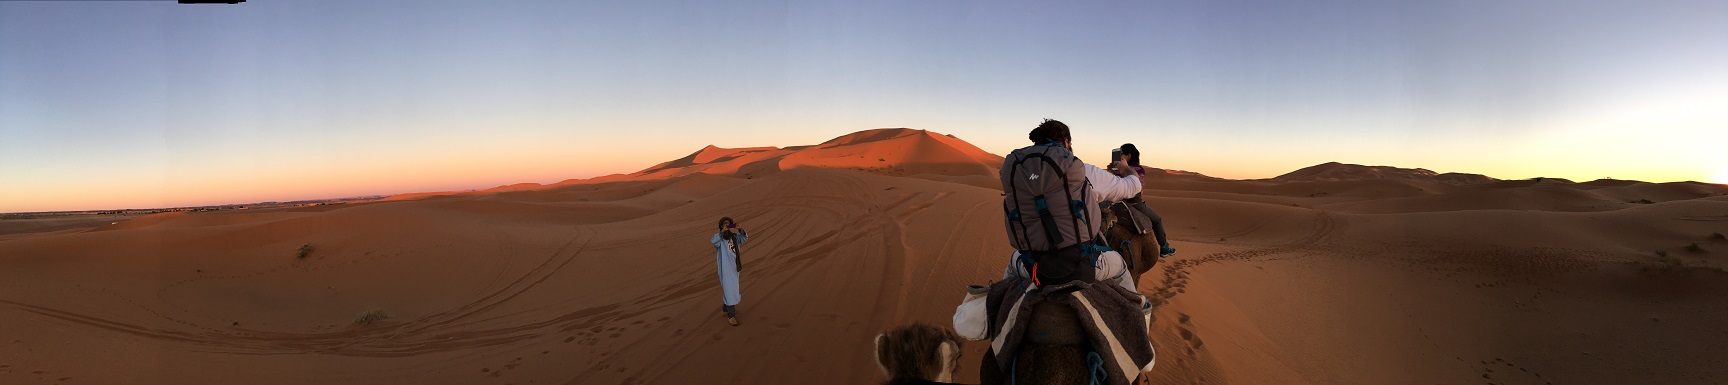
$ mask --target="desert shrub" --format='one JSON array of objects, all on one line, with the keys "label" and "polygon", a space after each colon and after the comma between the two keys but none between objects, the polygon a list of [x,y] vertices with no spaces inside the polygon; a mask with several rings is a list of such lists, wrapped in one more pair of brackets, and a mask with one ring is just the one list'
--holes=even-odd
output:
[{"label": "desert shrub", "polygon": [[1641,199],[1632,203],[1647,204],[1651,204],[1656,203],[1648,199]]},{"label": "desert shrub", "polygon": [[1656,251],[1657,258],[1647,261],[1642,262],[1640,268],[1646,272],[1653,273],[1668,273],[1682,271],[1686,269],[1684,262],[1677,258],[1671,257],[1664,251]]},{"label": "desert shrub", "polygon": [[297,259],[304,259],[311,253],[313,249],[312,245],[308,244],[304,244],[299,247],[297,254]]},{"label": "desert shrub", "polygon": [[392,317],[387,312],[380,308],[374,307],[366,310],[357,315],[357,316],[353,324],[363,326],[368,325],[374,322],[383,320]]},{"label": "desert shrub", "polygon": [[1710,239],[1717,241],[1723,241],[1728,240],[1728,236],[1726,236],[1720,232],[1716,232],[1711,235]]},{"label": "desert shrub", "polygon": [[1704,249],[1695,242],[1685,247],[1687,251],[1695,253],[1701,253],[1707,251]]}]

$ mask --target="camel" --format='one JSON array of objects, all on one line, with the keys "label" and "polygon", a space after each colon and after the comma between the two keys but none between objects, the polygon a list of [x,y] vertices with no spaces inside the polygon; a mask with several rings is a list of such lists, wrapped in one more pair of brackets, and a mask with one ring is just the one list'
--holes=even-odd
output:
[{"label": "camel", "polygon": [[[1088,384],[1093,378],[1086,358],[1091,349],[1085,333],[1073,308],[1048,302],[1036,304],[1030,322],[1026,325],[1028,338],[1008,371],[996,365],[996,353],[986,349],[980,370],[980,384]],[[1106,242],[1120,253],[1131,266],[1130,273],[1136,282],[1160,260],[1158,245],[1153,234],[1139,234],[1126,219],[1120,220],[1111,209],[1103,209],[1101,222]]]},{"label": "camel", "polygon": [[1141,276],[1152,268],[1160,259],[1159,248],[1154,235],[1150,233],[1142,234],[1137,233],[1129,219],[1119,217],[1114,210],[1107,208],[1101,211],[1101,227],[1104,231],[1105,238],[1107,245],[1119,252],[1131,267],[1130,271],[1136,283],[1141,282]]},{"label": "camel", "polygon": [[1073,308],[1045,301],[1035,306],[1031,320],[1027,326],[1027,338],[1011,368],[1005,371],[996,364],[996,356],[993,350],[986,350],[980,369],[980,382],[985,385],[1008,384],[1040,385],[1045,384],[1088,384],[1092,378],[1087,361],[1087,355],[1091,350],[1084,331]]},{"label": "camel", "polygon": [[915,324],[899,327],[878,335],[875,340],[875,356],[877,364],[890,379],[883,385],[947,384],[951,382],[961,355],[961,338],[951,330],[922,323]]}]

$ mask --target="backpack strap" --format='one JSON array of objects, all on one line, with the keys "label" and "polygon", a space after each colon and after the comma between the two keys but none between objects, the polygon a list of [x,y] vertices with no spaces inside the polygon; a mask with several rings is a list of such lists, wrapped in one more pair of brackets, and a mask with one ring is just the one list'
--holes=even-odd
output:
[{"label": "backpack strap", "polygon": [[1038,215],[1044,227],[1048,241],[1051,247],[1055,247],[1062,241],[1060,233],[1054,219],[1047,200],[1044,195],[1034,196],[1034,201]]},{"label": "backpack strap", "polygon": [[1018,262],[1023,266],[1030,276],[1029,281],[1035,286],[1042,286],[1037,276],[1037,261],[1031,256],[1031,252],[1027,250],[1019,250]]}]

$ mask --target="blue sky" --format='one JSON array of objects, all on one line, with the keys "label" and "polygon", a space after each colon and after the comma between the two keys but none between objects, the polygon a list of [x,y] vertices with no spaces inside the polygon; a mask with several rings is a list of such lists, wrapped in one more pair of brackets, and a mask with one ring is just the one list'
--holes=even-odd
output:
[{"label": "blue sky", "polygon": [[911,127],[951,133],[998,154],[1023,144],[1025,132],[1046,116],[1070,123],[1081,155],[1102,158],[1113,145],[1132,141],[1148,149],[1148,164],[1234,178],[1263,178],[1326,161],[1417,167],[1511,178],[1541,177],[1728,181],[1728,24],[1728,1],[1314,1],[1136,1],[1071,3],[1036,1],[730,2],[392,1],[253,0],[238,6],[186,6],[165,2],[0,2],[0,212],[188,205],[473,188],[520,182],[547,182],[637,170],[711,144],[727,147],[807,145],[866,128]]}]

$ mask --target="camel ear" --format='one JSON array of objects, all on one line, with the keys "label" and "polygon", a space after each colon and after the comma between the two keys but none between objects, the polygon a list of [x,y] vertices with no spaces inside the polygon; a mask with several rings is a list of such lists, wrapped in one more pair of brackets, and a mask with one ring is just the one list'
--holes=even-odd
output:
[{"label": "camel ear", "polygon": [[873,356],[877,365],[883,372],[886,375],[892,376],[892,374],[884,364],[884,359],[883,358],[886,353],[883,346],[886,338],[885,334],[880,334],[874,339],[875,349],[875,353]]},{"label": "camel ear", "polygon": [[954,358],[958,351],[958,349],[953,342],[945,341],[940,344],[938,349],[941,360],[940,371],[936,378],[935,382],[952,382],[953,373],[958,369],[954,367],[955,363]]}]

